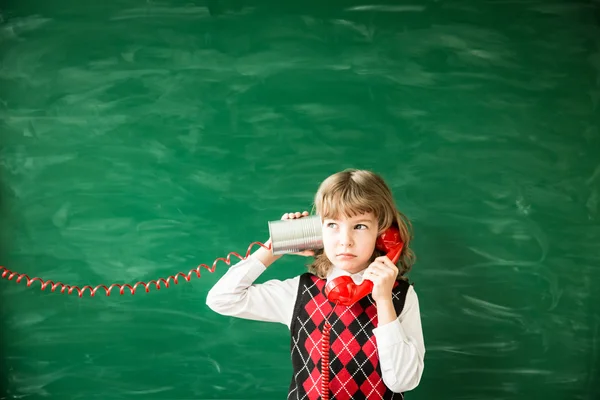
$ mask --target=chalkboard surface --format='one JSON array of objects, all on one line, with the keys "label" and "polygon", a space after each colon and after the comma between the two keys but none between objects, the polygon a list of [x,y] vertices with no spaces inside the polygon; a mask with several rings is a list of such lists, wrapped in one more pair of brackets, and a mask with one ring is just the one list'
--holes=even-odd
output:
[{"label": "chalkboard surface", "polygon": [[[331,173],[350,167],[376,170],[390,183],[399,207],[414,223],[417,261],[410,276],[419,297],[427,352],[424,378],[408,399],[600,399],[600,294],[600,38],[598,2],[508,1],[444,1],[359,3],[351,0],[291,2],[259,1],[51,1],[8,1],[0,10],[0,81],[1,265],[12,272],[77,286],[144,283],[188,271],[235,251],[243,257],[252,242],[267,240],[267,222],[289,211],[309,209],[319,182]],[[206,293],[228,267],[219,261],[214,271],[158,289],[77,295],[40,290],[41,283],[0,279],[2,399],[285,399],[290,378],[289,338],[286,326],[227,318],[211,312],[205,304]],[[258,279],[285,278],[304,272],[305,259],[286,256]]]}]

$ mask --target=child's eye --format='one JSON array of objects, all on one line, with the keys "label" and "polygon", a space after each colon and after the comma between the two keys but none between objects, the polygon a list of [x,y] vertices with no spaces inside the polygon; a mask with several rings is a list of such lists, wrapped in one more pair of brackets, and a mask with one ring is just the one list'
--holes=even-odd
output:
[{"label": "child's eye", "polygon": [[336,224],[332,222],[329,223],[328,222],[326,226],[329,228],[334,228]]},{"label": "child's eye", "polygon": [[368,227],[366,225],[362,224],[357,224],[356,227],[361,227],[358,229],[367,229]]}]

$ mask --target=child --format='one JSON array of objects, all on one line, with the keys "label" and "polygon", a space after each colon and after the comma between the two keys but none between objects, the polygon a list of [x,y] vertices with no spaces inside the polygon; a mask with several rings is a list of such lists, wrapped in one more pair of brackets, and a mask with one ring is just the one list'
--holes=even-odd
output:
[{"label": "child", "polygon": [[[417,294],[404,275],[410,270],[414,256],[408,244],[411,238],[410,223],[395,207],[391,191],[379,176],[369,171],[349,169],[330,176],[321,184],[315,197],[316,213],[321,216],[323,225],[323,249],[296,253],[305,256],[314,256],[314,261],[309,267],[309,272],[287,280],[270,280],[262,284],[253,283],[262,272],[281,256],[274,256],[270,250],[259,248],[251,256],[231,267],[208,293],[207,304],[212,310],[223,315],[285,324],[291,331],[291,355],[293,372],[287,399],[403,399],[403,392],[414,389],[420,381],[424,366],[424,345]],[[325,284],[339,275],[349,275],[359,285],[364,278],[374,283],[372,293],[350,306],[330,303],[324,293]],[[393,224],[399,227],[404,246],[396,266],[375,245],[378,235]],[[327,355],[321,355],[323,330],[326,320],[330,325]],[[284,214],[282,219],[299,218],[309,215],[307,211]],[[265,244],[270,245],[270,238]]]}]

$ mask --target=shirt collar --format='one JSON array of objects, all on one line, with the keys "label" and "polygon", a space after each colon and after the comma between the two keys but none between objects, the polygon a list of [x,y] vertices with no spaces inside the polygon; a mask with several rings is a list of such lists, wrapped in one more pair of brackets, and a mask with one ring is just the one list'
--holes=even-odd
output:
[{"label": "shirt collar", "polygon": [[328,283],[333,279],[343,275],[348,276],[349,276],[353,279],[354,283],[358,285],[362,283],[363,281],[363,275],[365,270],[359,271],[358,273],[352,274],[335,266],[332,266],[329,271],[327,277],[327,283]]}]

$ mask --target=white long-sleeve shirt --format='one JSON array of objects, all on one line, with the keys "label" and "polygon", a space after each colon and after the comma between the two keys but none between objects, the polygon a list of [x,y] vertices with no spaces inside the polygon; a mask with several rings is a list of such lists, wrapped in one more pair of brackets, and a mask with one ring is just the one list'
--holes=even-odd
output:
[{"label": "white long-sleeve shirt", "polygon": [[[269,280],[261,284],[253,283],[267,268],[253,255],[230,267],[224,275],[208,293],[206,303],[211,309],[219,314],[253,320],[282,323],[290,328],[299,285],[299,276],[284,280]],[[411,284],[406,295],[404,308],[398,318],[389,323],[380,325],[372,330],[376,340],[383,381],[389,389],[395,392],[405,392],[413,389],[419,384],[424,367],[424,358],[425,350],[417,296]],[[352,275],[340,269],[333,267],[326,281],[341,275],[350,275],[357,285],[362,282],[362,272]]]}]

